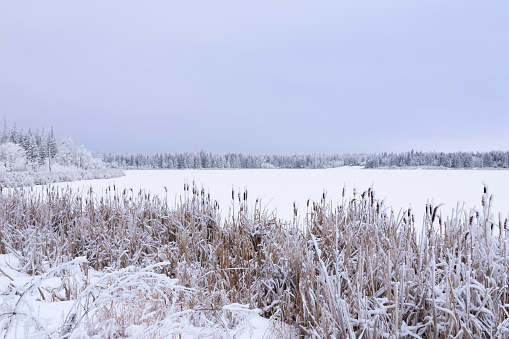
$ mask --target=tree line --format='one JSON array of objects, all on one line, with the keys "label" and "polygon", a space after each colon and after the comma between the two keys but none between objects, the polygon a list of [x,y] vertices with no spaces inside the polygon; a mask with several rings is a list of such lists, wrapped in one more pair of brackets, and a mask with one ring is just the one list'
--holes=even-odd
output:
[{"label": "tree line", "polygon": [[174,153],[160,153],[153,155],[138,154],[134,155],[129,154],[117,155],[108,154],[103,156],[103,161],[117,167],[125,169],[205,169],[210,168],[217,169],[240,168],[252,169],[263,168],[328,168],[346,166],[364,166],[368,156],[362,155],[293,155],[289,156],[283,155],[245,155],[238,153],[230,153],[223,155],[210,153],[203,150],[198,152]]},{"label": "tree line", "polygon": [[39,171],[51,171],[55,167],[68,169],[73,168],[85,170],[103,168],[104,166],[101,159],[94,156],[82,146],[76,146],[70,138],[65,138],[61,139],[56,137],[52,128],[46,131],[44,129],[32,131],[31,129],[25,130],[17,128],[15,124],[11,125],[5,121],[0,130],[0,172]]},{"label": "tree line", "polygon": [[296,155],[246,155],[238,153],[214,154],[206,151],[179,153],[158,153],[154,155],[138,154],[103,154],[95,156],[82,146],[76,146],[70,138],[57,138],[52,130],[23,130],[5,121],[0,131],[0,172],[6,172],[46,170],[51,171],[54,166],[87,170],[104,168],[105,166],[124,169],[187,169],[286,168],[302,169],[331,168],[346,166],[362,166],[366,168],[434,167],[439,168],[509,168],[509,151],[473,152],[424,152],[414,151],[398,153],[326,155],[322,154]]},{"label": "tree line", "polygon": [[411,152],[397,153],[383,153],[371,156],[366,160],[365,168],[396,167],[427,167],[450,168],[509,168],[509,151],[472,152],[452,152],[448,153],[440,152],[416,152],[412,150]]},{"label": "tree line", "polygon": [[133,155],[129,154],[117,155],[108,154],[103,156],[104,162],[123,169],[194,169],[263,168],[306,168],[310,169],[319,168],[332,168],[344,166],[362,166],[368,168],[432,167],[439,168],[509,168],[509,152],[498,151],[484,152],[415,152],[368,154],[327,155],[322,154],[300,155],[245,155],[237,153],[231,153],[223,155],[210,153],[203,150],[199,152],[173,153],[160,153],[153,155],[139,154]]}]

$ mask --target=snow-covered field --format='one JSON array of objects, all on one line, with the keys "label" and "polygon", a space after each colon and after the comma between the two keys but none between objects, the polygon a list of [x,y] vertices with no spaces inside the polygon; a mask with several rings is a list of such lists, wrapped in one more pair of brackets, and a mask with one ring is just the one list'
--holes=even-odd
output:
[{"label": "snow-covered field", "polygon": [[377,169],[364,169],[356,167],[344,167],[331,169],[273,169],[205,170],[142,170],[126,171],[126,176],[120,178],[62,183],[56,185],[85,189],[92,186],[96,194],[115,184],[118,189],[131,188],[135,191],[143,190],[164,197],[166,186],[169,203],[174,203],[183,193],[183,184],[195,181],[199,188],[203,186],[220,205],[223,218],[228,215],[231,204],[232,187],[235,191],[235,196],[247,189],[248,193],[248,206],[254,206],[255,199],[259,198],[269,212],[276,211],[278,218],[289,220],[293,219],[293,203],[296,203],[300,218],[305,214],[308,199],[319,201],[324,191],[333,202],[341,203],[343,187],[346,187],[346,197],[351,197],[354,188],[361,192],[372,186],[377,197],[385,200],[385,205],[394,208],[395,212],[412,207],[418,227],[424,214],[427,201],[433,201],[435,205],[442,204],[441,211],[444,216],[450,216],[459,203],[467,209],[480,208],[484,181],[494,196],[492,209],[497,219],[500,212],[504,220],[509,214],[509,170],[479,170]]},{"label": "snow-covered field", "polygon": [[[427,246],[433,238],[446,249],[464,247],[469,232],[472,232],[470,246],[476,247],[475,265],[482,268],[476,281],[484,281],[484,273],[489,266],[492,271],[493,286],[502,286],[506,270],[500,258],[506,257],[506,237],[491,242],[488,225],[494,226],[484,215],[481,205],[484,182],[495,197],[491,211],[496,219],[499,212],[504,220],[509,212],[509,173],[503,170],[369,170],[349,167],[321,170],[155,170],[155,171],[126,171],[126,177],[54,184],[52,186],[69,187],[87,192],[91,186],[99,199],[103,194],[110,195],[114,184],[117,192],[132,189],[135,196],[141,189],[146,194],[165,196],[171,205],[185,199],[184,184],[194,182],[210,193],[212,199],[218,200],[223,218],[230,212],[233,188],[236,200],[239,193],[244,201],[244,192],[247,190],[247,202],[243,206],[254,207],[256,199],[261,199],[268,212],[275,211],[280,219],[291,221],[294,213],[294,201],[298,207],[298,215],[302,219],[307,209],[307,200],[321,201],[324,191],[327,192],[327,200],[341,204],[343,187],[349,200],[355,187],[359,193],[372,187],[377,198],[385,199],[386,207],[397,211],[411,206],[419,229],[427,201],[433,201],[435,206],[442,203],[444,217],[451,215],[458,203],[469,210],[471,207],[482,212],[473,227],[467,216],[460,222],[452,216],[450,235],[458,244],[448,248],[450,240],[442,241],[439,235],[422,238],[419,247],[413,249],[404,245],[401,250],[404,253],[415,252],[415,262],[420,262],[419,255],[429,261],[420,271],[412,269],[405,274],[414,274],[409,281],[422,281],[415,286],[426,286],[430,279],[436,280],[434,301],[451,309],[451,300],[457,299],[460,307],[462,302],[464,286],[471,286],[471,281],[455,273],[453,269],[436,269],[434,246]],[[94,270],[91,265],[81,265],[87,260],[82,256],[58,267],[43,263],[42,274],[29,275],[30,267],[19,263],[36,261],[23,258],[16,250],[10,249],[8,240],[5,244],[10,254],[0,255],[0,290],[3,291],[1,300],[0,334],[10,338],[38,337],[46,333],[48,337],[66,337],[69,332],[73,338],[90,338],[88,334],[118,333],[113,326],[108,333],[108,318],[124,324],[123,337],[141,338],[148,336],[183,334],[183,337],[276,338],[282,324],[260,317],[261,309],[269,309],[280,302],[278,299],[259,309],[232,302],[217,309],[180,309],[172,302],[189,290],[176,279],[157,273],[152,267],[129,266],[124,268]],[[400,233],[376,226],[356,229],[355,224],[345,225],[346,242],[362,249],[359,253],[378,248],[368,260],[374,268],[372,272],[390,277],[387,284],[395,284],[407,291],[412,285],[397,279],[397,269],[391,270],[385,263],[394,261],[394,267],[400,267],[399,254],[391,258],[390,253],[405,243],[395,239],[406,232],[403,227]],[[414,327],[402,322],[401,328],[387,329],[387,333],[424,333],[422,329],[431,326],[430,317],[415,322]],[[382,294],[389,293],[388,301],[379,296],[374,301],[381,302],[381,307],[373,312],[382,312],[387,319],[386,324],[397,323],[397,313],[393,321],[387,309],[398,306],[387,306],[392,292],[382,292],[385,287],[377,285]],[[491,331],[495,328],[504,334],[509,320],[497,323],[488,309],[484,320],[489,321]],[[334,283],[317,277],[309,286],[341,286],[341,279]],[[456,316],[462,323],[472,322],[465,314],[471,314],[468,308],[459,310]],[[210,311],[218,314],[216,321],[200,318],[200,311]],[[39,241],[40,234],[34,236],[34,258],[36,246],[47,246],[48,240]],[[353,255],[339,256],[331,262],[342,263],[341,260],[360,260]],[[363,270],[352,270],[352,281],[366,282],[354,274],[363,275]],[[252,258],[239,268],[257,268]],[[470,301],[476,307],[487,302],[480,299]],[[320,274],[332,280],[332,276],[327,276],[326,266],[321,262],[323,270]],[[314,237],[314,251],[321,253],[320,246]],[[365,207],[360,200],[350,212]],[[366,214],[375,218],[374,208],[368,207]],[[304,300],[315,302],[314,292]],[[440,324],[448,322],[446,309]],[[482,320],[472,333],[484,328]],[[365,244],[365,239],[372,237],[373,246]],[[158,267],[170,264],[168,262],[153,262]],[[427,228],[438,226],[428,219]],[[385,235],[385,240],[378,243],[374,239]],[[352,230],[366,233],[358,238]],[[499,302],[499,295],[491,296],[494,303]],[[488,287],[478,295],[489,295]],[[345,301],[352,292],[343,291]],[[91,230],[104,224],[87,226]],[[219,238],[216,248],[225,242]],[[300,250],[303,247],[297,241],[295,247]],[[457,272],[467,272],[467,265]],[[314,327],[314,337],[321,337]],[[455,296],[451,299],[444,297],[448,293]],[[364,211],[356,217],[362,221]],[[286,270],[287,259],[281,259]],[[128,237],[120,235],[120,243]],[[157,307],[164,300],[165,308]],[[437,259],[441,266],[445,259]],[[305,267],[305,260],[297,268]],[[452,278],[457,282],[450,286]],[[314,232],[325,232],[323,228]],[[368,321],[366,324],[372,326],[374,323]],[[455,268],[454,259],[450,265]],[[291,239],[291,232],[286,234]],[[272,241],[270,236],[265,241]]]}]

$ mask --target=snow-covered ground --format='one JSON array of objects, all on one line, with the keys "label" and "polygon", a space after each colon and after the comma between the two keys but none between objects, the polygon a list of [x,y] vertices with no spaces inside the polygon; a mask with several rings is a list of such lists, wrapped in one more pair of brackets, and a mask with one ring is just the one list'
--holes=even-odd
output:
[{"label": "snow-covered ground", "polygon": [[248,206],[254,206],[255,199],[260,198],[269,212],[276,211],[279,218],[289,220],[293,219],[293,203],[296,202],[300,218],[305,214],[308,199],[319,201],[326,190],[328,199],[341,203],[342,189],[346,186],[346,197],[351,197],[354,188],[361,192],[372,186],[378,198],[384,198],[386,206],[390,206],[397,212],[401,209],[411,207],[415,214],[417,227],[424,214],[427,201],[433,201],[435,205],[444,204],[441,208],[443,216],[450,215],[459,202],[467,209],[480,207],[484,181],[489,187],[490,191],[494,196],[493,211],[498,219],[499,211],[505,219],[509,211],[509,170],[479,170],[393,169],[364,169],[356,167],[343,167],[331,169],[253,169],[225,170],[140,170],[126,171],[126,176],[121,178],[63,183],[56,185],[85,189],[92,186],[96,194],[115,184],[117,189],[131,188],[136,192],[142,189],[152,194],[167,195],[169,202],[174,203],[183,193],[183,183],[190,183],[194,180],[199,187],[203,186],[212,198],[219,201],[223,217],[227,216],[231,205],[232,187],[235,191],[235,196],[247,189],[248,193]]},{"label": "snow-covered ground", "polygon": [[[111,272],[99,272],[85,266],[86,258],[79,258],[55,268],[49,268],[45,274],[34,276],[19,272],[19,260],[13,255],[0,255],[0,338],[11,338],[102,338],[122,332],[124,337],[133,338],[163,337],[194,338],[201,337],[205,338],[228,337],[241,339],[278,337],[277,333],[281,333],[281,328],[259,314],[259,310],[249,309],[249,305],[232,304],[224,306],[219,312],[236,319],[237,325],[233,327],[219,325],[203,327],[197,326],[190,321],[194,311],[175,312],[164,319],[158,314],[157,305],[159,301],[148,298],[166,289],[174,293],[187,290],[175,280],[161,274],[155,274],[149,269],[138,270],[133,267]],[[100,323],[101,314],[116,314],[117,323]],[[86,334],[85,325],[89,331],[99,333],[91,337]],[[86,320],[92,313],[96,315],[95,321]]]},{"label": "snow-covered ground", "polygon": [[[186,170],[126,171],[126,176],[119,178],[54,184],[54,186],[71,187],[86,191],[91,187],[99,196],[115,185],[116,190],[133,189],[135,195],[140,189],[147,193],[167,196],[170,203],[175,203],[183,193],[184,183],[196,182],[199,187],[203,186],[220,204],[223,217],[229,213],[233,188],[236,195],[248,191],[248,205],[253,207],[256,199],[260,198],[269,211],[276,210],[279,218],[289,220],[293,219],[293,202],[297,204],[301,219],[305,213],[307,199],[320,200],[324,191],[333,202],[341,203],[343,186],[346,188],[346,198],[351,197],[354,187],[361,192],[372,186],[378,198],[386,198],[386,205],[397,210],[411,206],[418,220],[424,213],[426,202],[433,200],[435,204],[443,203],[442,213],[450,215],[458,202],[468,208],[480,208],[484,181],[494,196],[493,213],[501,212],[503,218],[507,217],[509,209],[509,172],[504,170],[373,170],[345,167],[334,169],[310,170]],[[136,317],[135,310],[144,300],[137,299],[132,290],[140,289],[140,295],[157,295],[161,290],[170,295],[174,291],[186,290],[176,280],[151,272],[145,277],[145,271],[133,267],[111,272],[100,272],[82,268],[83,258],[76,258],[73,262],[65,264],[65,270],[46,268],[43,275],[32,276],[23,273],[15,254],[0,255],[0,282],[1,300],[0,336],[8,329],[7,338],[39,337],[43,333],[60,336],[67,323],[73,325],[73,314],[85,316],[94,312],[117,311],[120,317]],[[206,334],[226,335],[237,338],[261,338],[278,337],[273,330],[271,321],[259,316],[257,310],[251,310],[243,305],[234,304],[223,307],[220,311],[236,319],[238,327],[199,327],[189,321],[187,311],[179,312],[159,322],[157,312],[142,313],[151,323],[158,323],[157,330],[170,336],[178,333],[190,338]],[[143,327],[128,321],[124,334],[134,338],[146,337],[148,326]],[[72,338],[88,338],[79,328],[72,328]],[[92,327],[98,325],[81,321],[79,326]],[[149,299],[147,309],[156,301]],[[105,333],[100,327],[97,333]]]}]

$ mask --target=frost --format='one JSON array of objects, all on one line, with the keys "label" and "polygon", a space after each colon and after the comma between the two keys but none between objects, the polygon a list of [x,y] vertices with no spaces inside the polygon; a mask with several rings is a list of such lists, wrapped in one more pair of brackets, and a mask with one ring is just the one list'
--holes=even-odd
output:
[{"label": "frost", "polygon": [[138,192],[110,187],[101,193],[91,190],[78,191],[48,187],[44,190],[14,189],[0,195],[1,249],[0,272],[0,336],[45,336],[57,338],[90,338],[97,337],[156,338],[165,336],[200,337],[292,337],[300,336],[320,338],[461,336],[482,337],[505,337],[509,332],[508,253],[507,221],[495,220],[492,211],[493,197],[486,187],[481,196],[481,209],[460,209],[447,218],[441,214],[442,206],[428,201],[422,225],[417,226],[411,210],[396,213],[375,197],[372,189],[343,196],[341,204],[335,206],[323,195],[319,202],[310,202],[304,218],[285,221],[268,212],[258,200],[251,209],[246,192],[234,192],[229,216],[220,218],[218,203],[193,183],[184,185],[184,198],[173,208],[166,199],[142,190]]}]

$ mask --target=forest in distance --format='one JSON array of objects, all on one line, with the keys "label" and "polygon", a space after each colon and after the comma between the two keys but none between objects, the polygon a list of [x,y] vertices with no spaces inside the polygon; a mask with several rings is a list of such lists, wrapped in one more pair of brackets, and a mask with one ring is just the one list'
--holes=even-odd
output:
[{"label": "forest in distance", "polygon": [[10,125],[5,121],[0,130],[0,172],[7,171],[11,172],[20,171],[29,171],[46,170],[51,171],[58,167],[73,168],[86,170],[104,168],[105,166],[97,155],[95,156],[82,145],[75,145],[70,137],[61,138],[55,135],[53,128],[49,130],[39,129],[29,130],[18,129],[16,125]]},{"label": "forest in distance", "polygon": [[82,170],[92,170],[114,168],[126,170],[135,169],[255,169],[260,168],[309,169],[332,168],[347,166],[359,166],[367,168],[454,168],[458,169],[481,168],[509,168],[509,151],[471,152],[431,152],[413,151],[399,153],[393,152],[385,152],[377,154],[360,153],[356,154],[339,154],[277,155],[247,155],[239,153],[216,154],[202,150],[198,152],[143,154],[104,154],[91,152],[82,145],[76,146],[70,137],[61,138],[54,134],[53,128],[47,131],[40,129],[26,131],[4,121],[0,131],[0,173],[30,171],[34,172],[49,171],[56,169],[68,171],[73,169]]},{"label": "forest in distance", "polygon": [[54,134],[53,128],[45,131],[44,129],[29,130],[18,129],[15,124],[11,125],[6,120],[0,130],[0,188],[26,186],[91,179],[103,179],[123,176],[124,172],[120,169],[115,169],[102,161],[101,157],[93,154],[82,145],[76,146],[70,137],[61,138]]},{"label": "forest in distance", "polygon": [[203,150],[198,152],[174,153],[160,153],[153,155],[138,154],[134,155],[129,154],[119,155],[105,154],[101,156],[105,163],[124,169],[222,169],[235,168],[252,169],[263,168],[308,169],[331,168],[346,166],[359,166],[367,168],[409,168],[416,167],[468,169],[473,168],[509,168],[509,151],[471,152],[430,152],[412,151],[399,153],[361,154],[328,155],[322,154],[296,155],[245,155],[237,153],[229,153],[225,155],[215,154]]}]

